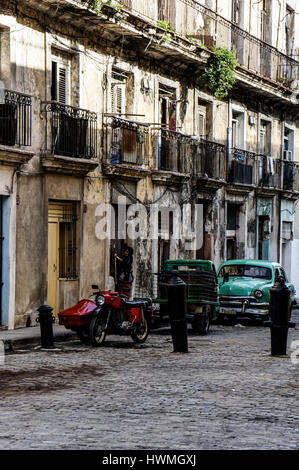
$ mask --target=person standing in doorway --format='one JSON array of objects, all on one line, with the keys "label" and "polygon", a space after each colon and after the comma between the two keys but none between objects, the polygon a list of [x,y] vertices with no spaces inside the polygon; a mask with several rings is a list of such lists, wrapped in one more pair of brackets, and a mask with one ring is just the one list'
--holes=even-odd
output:
[{"label": "person standing in doorway", "polygon": [[117,273],[118,271],[117,282],[117,291],[129,297],[131,293],[131,288],[134,278],[132,269],[133,263],[133,249],[126,245],[124,248],[124,253],[120,257],[116,252],[115,257],[118,262],[118,266]]}]

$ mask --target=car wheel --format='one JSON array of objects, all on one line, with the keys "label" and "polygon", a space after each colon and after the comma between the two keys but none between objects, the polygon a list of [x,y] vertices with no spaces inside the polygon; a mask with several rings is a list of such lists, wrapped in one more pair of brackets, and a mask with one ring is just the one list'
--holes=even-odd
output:
[{"label": "car wheel", "polygon": [[210,322],[211,308],[210,306],[206,306],[203,311],[202,313],[196,313],[192,324],[193,331],[200,335],[204,336],[208,334],[210,327]]}]

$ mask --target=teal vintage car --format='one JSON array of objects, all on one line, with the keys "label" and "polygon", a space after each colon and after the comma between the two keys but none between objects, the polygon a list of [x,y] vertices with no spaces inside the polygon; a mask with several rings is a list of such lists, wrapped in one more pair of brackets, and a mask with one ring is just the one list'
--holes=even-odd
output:
[{"label": "teal vintage car", "polygon": [[261,260],[231,260],[221,264],[217,272],[218,280],[218,290],[220,306],[219,311],[219,318],[242,318],[261,319],[266,320],[269,316],[270,290],[274,284],[276,276],[283,276],[284,279],[291,292],[290,299],[290,315],[292,307],[295,302],[295,287],[288,280],[284,268],[278,263]]}]

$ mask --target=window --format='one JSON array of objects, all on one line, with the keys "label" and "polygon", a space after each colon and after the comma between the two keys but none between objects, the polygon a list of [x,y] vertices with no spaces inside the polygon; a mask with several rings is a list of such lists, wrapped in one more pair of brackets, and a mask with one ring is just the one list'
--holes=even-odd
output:
[{"label": "window", "polygon": [[60,222],[59,227],[59,278],[77,278],[76,269],[76,225],[74,219],[69,222]]},{"label": "window", "polygon": [[238,226],[238,206],[237,204],[229,203],[227,205],[227,230],[237,230]]},{"label": "window", "polygon": [[197,117],[196,134],[206,139],[209,133],[208,130],[208,123],[210,107],[212,107],[207,103],[198,98],[197,103],[197,108],[196,113]]},{"label": "window", "polygon": [[[53,233],[53,240],[51,240],[53,250],[58,249],[57,257],[58,269],[58,274],[59,278],[68,279],[75,279],[78,277],[77,270],[77,244],[76,240],[77,224],[78,217],[77,217],[76,203],[52,202],[49,205],[49,223],[56,227]],[[56,237],[57,243],[52,242]]]},{"label": "window", "polygon": [[161,208],[158,213],[158,231],[161,238],[168,239],[173,235],[173,230],[174,214],[172,210],[168,208]]},{"label": "window", "polygon": [[112,71],[111,94],[111,111],[116,114],[123,115],[126,113],[126,86],[128,77],[125,73],[118,71],[114,70]]},{"label": "window", "polygon": [[284,132],[283,151],[283,158],[284,160],[293,161],[293,157],[294,139],[294,131],[286,127],[285,126]]},{"label": "window", "polygon": [[236,24],[239,24],[240,18],[240,4],[239,6],[240,0],[232,0],[232,22]]},{"label": "window", "polygon": [[294,18],[295,20],[295,13],[293,9],[292,9],[287,5],[286,9],[285,22],[285,50],[287,55],[291,56],[294,54],[295,36],[295,29],[294,27],[295,23]]},{"label": "window", "polygon": [[58,102],[66,105],[70,104],[70,67],[71,61],[69,55],[59,52],[53,52],[52,57],[52,75],[51,98],[52,101],[58,101]]},{"label": "window", "polygon": [[244,147],[244,113],[240,112],[233,111],[232,120],[232,147],[235,148],[243,149]]},{"label": "window", "polygon": [[176,95],[176,91],[161,84],[159,87],[160,114],[160,120],[162,127],[175,131],[177,127],[177,116]]},{"label": "window", "polygon": [[175,2],[172,0],[158,0],[158,20],[168,22],[174,27],[175,25],[175,20],[176,14],[175,10],[176,10],[175,6]]},{"label": "window", "polygon": [[11,78],[11,73],[10,69],[11,65],[10,60],[10,29],[1,25],[0,28],[0,78],[7,86],[10,82]]},{"label": "window", "polygon": [[224,277],[224,274],[228,274],[229,276],[238,277],[248,277],[265,279],[270,280],[272,279],[272,271],[270,268],[251,265],[228,265],[222,267],[219,273],[218,277]]},{"label": "window", "polygon": [[262,1],[261,19],[261,36],[260,36],[262,41],[266,41],[266,16],[267,18],[266,2],[265,0]]},{"label": "window", "polygon": [[263,120],[260,121],[259,140],[259,151],[260,155],[270,155],[271,153],[271,122]]}]

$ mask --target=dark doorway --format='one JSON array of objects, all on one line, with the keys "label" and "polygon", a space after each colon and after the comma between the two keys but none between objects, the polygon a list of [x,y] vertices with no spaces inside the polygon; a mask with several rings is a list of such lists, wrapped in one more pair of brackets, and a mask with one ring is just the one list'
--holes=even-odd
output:
[{"label": "dark doorway", "polygon": [[236,259],[236,241],[235,237],[231,237],[226,239],[226,246],[227,260],[234,259]]},{"label": "dark doorway", "polygon": [[259,216],[258,219],[258,259],[264,260],[268,260],[269,259],[270,235],[270,226],[269,228],[270,221],[269,216]]}]

